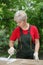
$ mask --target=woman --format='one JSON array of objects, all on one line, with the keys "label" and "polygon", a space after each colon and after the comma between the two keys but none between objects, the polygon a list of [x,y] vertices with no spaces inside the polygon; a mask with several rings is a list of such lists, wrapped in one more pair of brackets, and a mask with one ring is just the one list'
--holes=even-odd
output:
[{"label": "woman", "polygon": [[17,51],[16,56],[16,58],[20,58],[29,59],[33,59],[33,58],[37,60],[39,59],[38,55],[39,49],[39,45],[40,47],[39,42],[39,35],[37,27],[33,25],[31,25],[28,23],[27,22],[27,14],[22,10],[20,10],[16,12],[14,17],[14,21],[16,21],[17,25],[17,26],[13,31],[11,37],[10,35],[10,40],[9,45],[10,49],[8,51],[9,54],[12,55],[13,55],[15,51],[14,46],[14,42],[17,38],[18,40],[18,46],[16,50]]}]

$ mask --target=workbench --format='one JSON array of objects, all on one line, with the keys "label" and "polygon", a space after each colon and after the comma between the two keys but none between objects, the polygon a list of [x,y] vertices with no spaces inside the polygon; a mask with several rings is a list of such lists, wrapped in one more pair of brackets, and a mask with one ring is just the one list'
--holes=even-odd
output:
[{"label": "workbench", "polygon": [[38,60],[26,59],[10,59],[12,60],[7,61],[9,60],[0,60],[0,65],[43,65],[43,60]]}]

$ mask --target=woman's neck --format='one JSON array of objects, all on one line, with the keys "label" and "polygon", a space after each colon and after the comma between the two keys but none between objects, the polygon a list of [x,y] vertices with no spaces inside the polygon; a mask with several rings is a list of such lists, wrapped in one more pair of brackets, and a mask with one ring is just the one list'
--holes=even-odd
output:
[{"label": "woman's neck", "polygon": [[28,30],[29,28],[29,23],[27,23],[21,28],[24,30]]}]

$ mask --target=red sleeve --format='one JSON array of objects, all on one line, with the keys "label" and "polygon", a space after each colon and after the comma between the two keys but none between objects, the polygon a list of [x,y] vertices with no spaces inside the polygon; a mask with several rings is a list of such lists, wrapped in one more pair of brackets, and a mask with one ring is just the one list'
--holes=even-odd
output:
[{"label": "red sleeve", "polygon": [[39,39],[40,38],[38,30],[36,26],[34,28],[34,37],[35,39]]},{"label": "red sleeve", "polygon": [[15,41],[17,38],[17,29],[14,29],[10,37],[10,41],[11,40]]}]

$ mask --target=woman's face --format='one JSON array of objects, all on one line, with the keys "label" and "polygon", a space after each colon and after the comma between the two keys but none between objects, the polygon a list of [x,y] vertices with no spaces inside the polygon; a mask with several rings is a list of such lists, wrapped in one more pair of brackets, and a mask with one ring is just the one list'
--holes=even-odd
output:
[{"label": "woman's face", "polygon": [[25,23],[25,21],[16,21],[17,25],[22,28],[24,27]]}]

